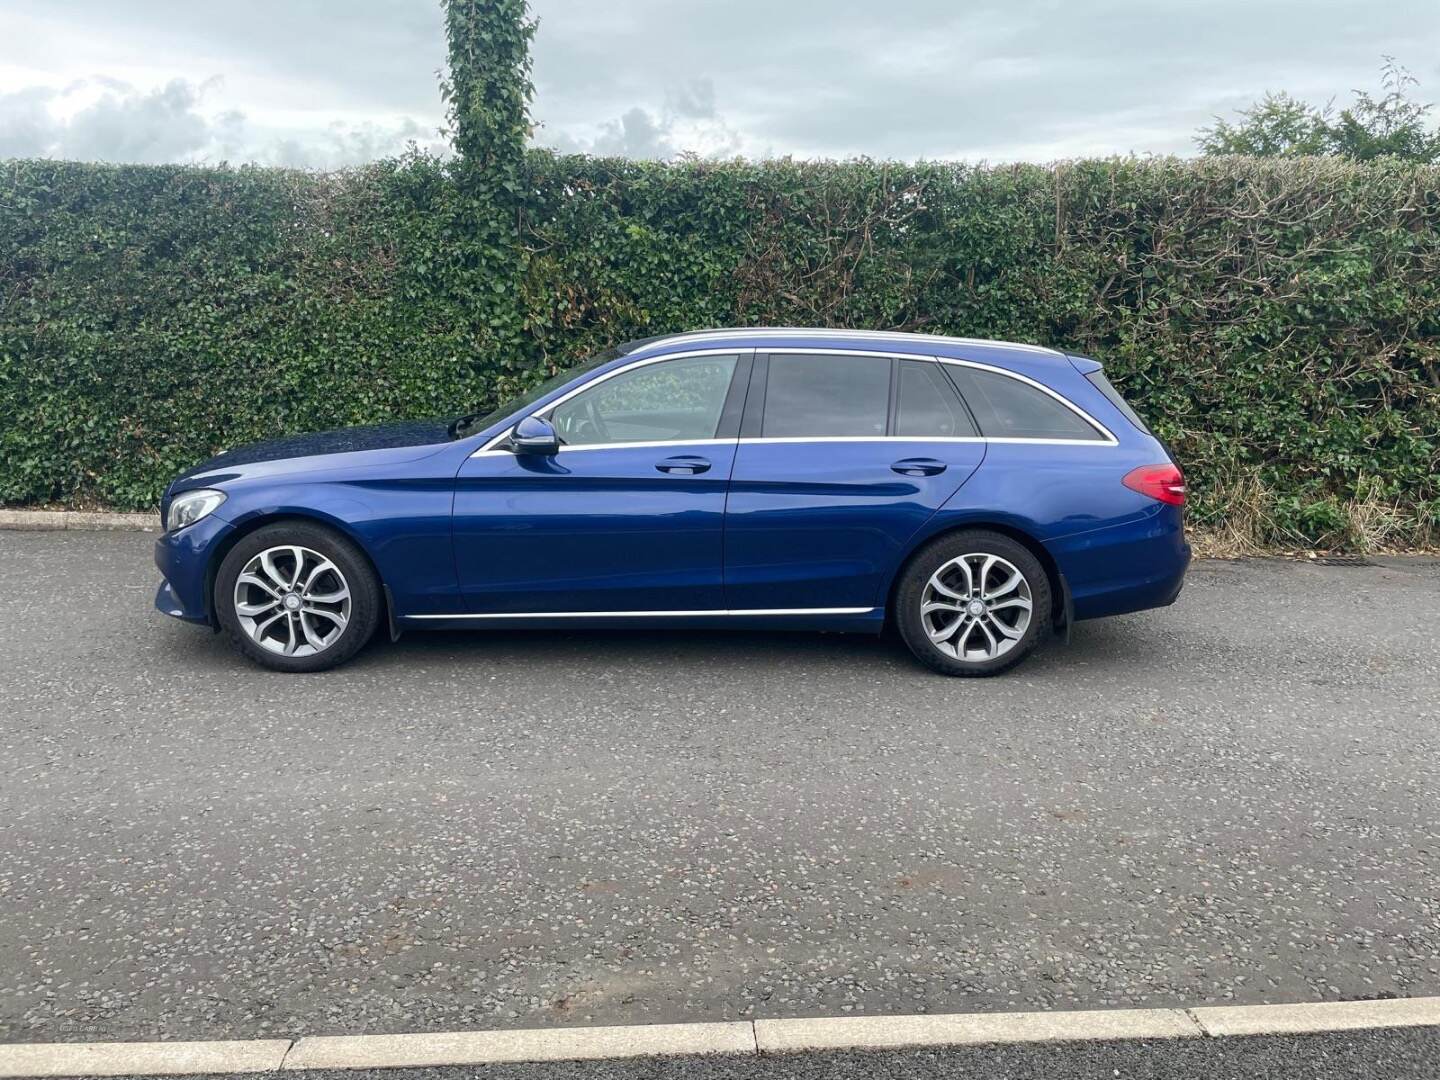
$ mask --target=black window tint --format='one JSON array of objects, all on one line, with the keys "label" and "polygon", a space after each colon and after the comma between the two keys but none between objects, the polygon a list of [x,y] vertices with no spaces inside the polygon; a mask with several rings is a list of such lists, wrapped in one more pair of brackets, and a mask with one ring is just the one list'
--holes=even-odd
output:
[{"label": "black window tint", "polygon": [[894,435],[913,437],[964,437],[977,435],[976,430],[958,395],[936,363],[906,360],[900,362]]},{"label": "black window tint", "polygon": [[1049,395],[1017,379],[990,371],[956,365],[945,365],[975,415],[984,436],[995,438],[1034,438],[1085,441],[1102,441],[1105,437],[1068,407]]},{"label": "black window tint", "polygon": [[1085,376],[1136,428],[1149,435],[1150,430],[1141,418],[1125,400],[1107,378],[1102,371],[1096,370]]},{"label": "black window tint", "polygon": [[829,354],[774,354],[770,356],[762,433],[764,437],[885,436],[888,412],[891,362],[886,358]]}]

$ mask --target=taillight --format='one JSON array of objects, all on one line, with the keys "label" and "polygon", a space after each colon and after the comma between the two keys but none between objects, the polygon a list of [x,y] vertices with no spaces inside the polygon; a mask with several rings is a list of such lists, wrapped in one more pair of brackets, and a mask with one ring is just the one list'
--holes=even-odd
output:
[{"label": "taillight", "polygon": [[1186,487],[1184,477],[1180,469],[1174,465],[1166,464],[1141,466],[1129,472],[1122,480],[1125,486],[1141,494],[1171,505],[1182,506],[1186,503]]}]

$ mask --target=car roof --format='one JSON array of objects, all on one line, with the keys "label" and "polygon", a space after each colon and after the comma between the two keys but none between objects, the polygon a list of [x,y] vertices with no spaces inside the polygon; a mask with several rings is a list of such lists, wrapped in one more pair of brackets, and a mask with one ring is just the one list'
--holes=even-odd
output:
[{"label": "car roof", "polygon": [[1065,354],[1055,349],[1031,344],[894,331],[812,328],[751,327],[710,329],[649,338],[629,343],[620,350],[628,359],[674,351],[680,348],[840,348],[971,359],[979,361],[1034,361],[1040,359],[1065,360]]}]

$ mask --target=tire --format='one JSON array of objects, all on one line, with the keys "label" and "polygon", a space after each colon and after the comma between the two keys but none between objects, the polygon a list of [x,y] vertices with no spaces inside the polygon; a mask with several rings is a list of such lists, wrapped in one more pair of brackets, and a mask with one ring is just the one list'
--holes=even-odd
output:
[{"label": "tire", "polygon": [[289,520],[266,526],[242,538],[223,559],[214,584],[214,600],[218,621],[242,653],[263,666],[282,672],[298,673],[328,670],[350,659],[373,636],[383,610],[380,585],[366,558],[352,542],[325,526]]},{"label": "tire", "polygon": [[1032,652],[1051,629],[1052,591],[1048,574],[1029,548],[1003,534],[975,529],[943,536],[920,550],[904,568],[896,591],[895,620],[901,637],[918,660],[939,673],[962,677],[984,677],[1010,670]]}]

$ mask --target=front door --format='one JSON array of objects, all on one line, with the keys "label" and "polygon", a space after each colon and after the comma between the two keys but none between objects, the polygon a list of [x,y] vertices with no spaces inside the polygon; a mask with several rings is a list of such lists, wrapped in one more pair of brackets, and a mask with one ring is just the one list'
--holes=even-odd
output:
[{"label": "front door", "polygon": [[736,451],[735,435],[749,371],[749,354],[685,356],[640,364],[593,382],[544,410],[564,443],[554,456],[519,456],[497,448],[469,458],[458,475],[454,514],[455,554],[467,612],[552,614],[710,611],[723,609],[722,546],[725,494]]},{"label": "front door", "polygon": [[967,409],[935,361],[847,353],[775,352],[758,357],[732,477],[726,517],[725,582],[728,605],[735,609],[866,609],[883,606],[885,588],[913,534],[977,469],[986,451]]}]

